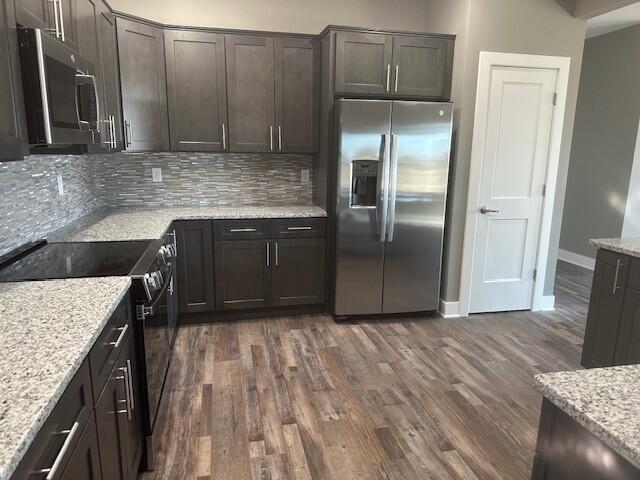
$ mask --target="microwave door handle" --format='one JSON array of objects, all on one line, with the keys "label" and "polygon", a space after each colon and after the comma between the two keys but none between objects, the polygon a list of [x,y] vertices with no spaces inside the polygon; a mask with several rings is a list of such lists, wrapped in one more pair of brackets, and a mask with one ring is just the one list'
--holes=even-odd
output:
[{"label": "microwave door handle", "polygon": [[101,116],[100,115],[100,104],[99,93],[97,85],[97,83],[95,75],[90,75],[87,77],[89,77],[92,83],[94,92],[96,107],[96,127],[99,132],[99,124]]}]

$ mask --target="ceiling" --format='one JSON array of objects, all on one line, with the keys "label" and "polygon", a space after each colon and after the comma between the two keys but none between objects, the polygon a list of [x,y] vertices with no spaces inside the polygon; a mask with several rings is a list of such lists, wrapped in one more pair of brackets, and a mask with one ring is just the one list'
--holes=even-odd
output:
[{"label": "ceiling", "polygon": [[587,38],[595,37],[601,35],[625,28],[635,25],[640,24],[640,1],[610,12],[591,18],[587,21]]}]

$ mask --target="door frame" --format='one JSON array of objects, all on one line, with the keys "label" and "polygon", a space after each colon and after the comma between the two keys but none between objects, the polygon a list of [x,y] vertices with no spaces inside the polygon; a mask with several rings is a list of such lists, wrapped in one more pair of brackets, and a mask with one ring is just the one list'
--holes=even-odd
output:
[{"label": "door frame", "polygon": [[544,292],[553,214],[562,141],[571,58],[566,57],[492,52],[480,52],[474,123],[465,226],[460,284],[460,316],[469,316],[473,267],[478,217],[479,198],[481,185],[483,153],[485,149],[486,134],[489,106],[489,96],[491,81],[491,71],[493,67],[505,67],[547,69],[558,70],[557,87],[557,99],[553,114],[546,174],[546,193],[543,203],[536,264],[537,274],[535,279],[531,311],[553,310],[553,297],[545,297]]}]

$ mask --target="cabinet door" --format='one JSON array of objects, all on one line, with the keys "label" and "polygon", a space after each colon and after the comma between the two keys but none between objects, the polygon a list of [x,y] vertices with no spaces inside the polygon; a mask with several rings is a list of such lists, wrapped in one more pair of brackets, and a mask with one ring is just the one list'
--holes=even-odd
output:
[{"label": "cabinet door", "polygon": [[17,23],[25,27],[45,29],[55,28],[53,20],[54,13],[53,8],[54,8],[52,0],[15,0],[16,18]]},{"label": "cabinet door", "polygon": [[89,0],[59,0],[60,24],[60,31],[65,44],[71,48],[79,51],[79,43],[77,26],[78,10],[78,6],[83,2],[85,2]]},{"label": "cabinet door", "polygon": [[224,151],[227,145],[228,125],[224,36],[219,34],[200,32],[167,30],[165,34],[168,103],[170,124],[171,149],[182,151]]},{"label": "cabinet door", "polygon": [[138,372],[133,337],[131,337],[131,341],[118,362],[117,367],[127,382],[125,388],[129,389],[129,397],[130,401],[127,407],[131,413],[125,415],[126,419],[124,436],[126,445],[125,452],[125,459],[127,466],[128,478],[131,480],[136,480],[142,454],[144,437],[142,427],[141,404],[138,379]]},{"label": "cabinet door", "polygon": [[0,77],[0,160],[15,160],[23,158],[23,152],[20,128],[20,114],[19,107],[22,103],[22,91],[18,87],[19,82],[18,65],[16,55],[17,46],[11,39],[11,35],[15,35],[15,13],[13,4],[11,0],[2,0],[0,4],[0,69],[3,73]]},{"label": "cabinet door", "polygon": [[301,238],[299,239],[282,239],[274,242],[274,264],[272,285],[273,291],[273,305],[288,305],[321,304],[325,302],[325,240],[318,238]]},{"label": "cabinet door", "polygon": [[585,333],[581,364],[587,368],[612,366],[615,362],[615,353],[618,336],[626,286],[629,270],[630,258],[601,248],[598,252]]},{"label": "cabinet door", "polygon": [[336,93],[371,94],[385,94],[390,93],[391,83],[391,71],[393,38],[391,35],[367,33],[340,32],[336,33],[336,62],[335,89]]},{"label": "cabinet door", "polygon": [[210,221],[182,221],[176,223],[178,282],[177,289],[179,309],[180,313],[187,313],[211,311],[215,309],[214,292],[213,245],[212,226]]},{"label": "cabinet door", "polygon": [[277,135],[276,150],[284,152],[312,153],[318,151],[318,143],[319,127],[318,123],[319,105],[319,67],[320,53],[316,40],[301,38],[279,38],[274,40],[275,44],[275,84],[276,92],[275,96]]},{"label": "cabinet door", "polygon": [[95,419],[93,415],[85,428],[62,476],[60,480],[77,480],[81,479],[92,480],[102,480],[98,441]]},{"label": "cabinet door", "polygon": [[122,98],[126,145],[126,149],[134,151],[157,150],[169,150],[169,144],[164,49],[163,34],[162,30],[143,24],[118,18],[117,23],[117,33],[120,64]]},{"label": "cabinet door", "polygon": [[234,309],[263,307],[270,305],[271,242],[262,240],[254,240],[250,241],[230,241],[216,242],[214,247],[215,259],[216,305],[218,309]]},{"label": "cabinet door", "polygon": [[228,104],[229,112],[229,146],[231,152],[266,152],[275,151],[275,131],[274,44],[273,39],[269,37],[242,35],[225,35],[227,69]]},{"label": "cabinet door", "polygon": [[123,149],[123,138],[119,74],[115,18],[102,1],[97,4],[98,10],[97,25],[99,40],[100,55],[102,78],[103,117],[106,121],[106,127],[112,129],[108,132],[102,134],[103,141],[109,141],[113,138],[115,146],[108,149],[117,151]]},{"label": "cabinet door", "polygon": [[453,41],[448,39],[413,36],[394,36],[393,43],[393,92],[400,95],[436,98],[448,97],[449,93],[446,87],[450,82],[448,72],[453,53]]},{"label": "cabinet door", "polygon": [[128,479],[128,463],[126,438],[128,429],[127,411],[128,407],[125,386],[125,377],[120,369],[121,365],[117,362],[111,375],[95,407],[95,413],[100,451],[100,460],[103,479],[122,480]]},{"label": "cabinet door", "polygon": [[615,355],[615,365],[627,365],[640,363],[640,291],[629,289],[626,290],[625,297]]}]

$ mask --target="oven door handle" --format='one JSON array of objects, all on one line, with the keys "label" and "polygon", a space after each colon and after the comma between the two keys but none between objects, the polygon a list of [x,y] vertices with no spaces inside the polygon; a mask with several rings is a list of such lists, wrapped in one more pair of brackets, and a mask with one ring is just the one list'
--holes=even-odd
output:
[{"label": "oven door handle", "polygon": [[162,297],[167,290],[171,282],[173,276],[174,270],[174,266],[175,262],[170,262],[171,266],[162,287],[158,292],[154,300],[149,304],[142,304],[141,309],[140,316],[144,319],[149,316],[154,315],[156,308]]}]

